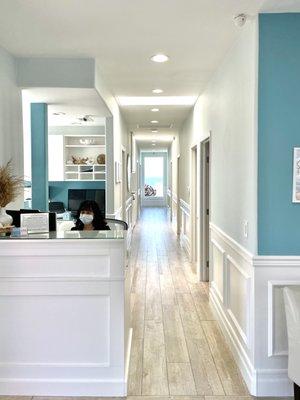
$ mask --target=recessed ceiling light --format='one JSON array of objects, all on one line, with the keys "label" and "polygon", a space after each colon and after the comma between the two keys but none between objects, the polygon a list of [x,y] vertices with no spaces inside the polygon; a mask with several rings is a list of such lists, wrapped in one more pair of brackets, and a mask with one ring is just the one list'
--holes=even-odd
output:
[{"label": "recessed ceiling light", "polygon": [[152,124],[156,124],[160,121],[154,120],[150,121]]},{"label": "recessed ceiling light", "polygon": [[163,54],[156,54],[151,57],[151,61],[158,63],[163,63],[169,60],[169,57],[167,55]]},{"label": "recessed ceiling light", "polygon": [[157,129],[155,130],[150,131],[153,133],[157,133],[159,131]]},{"label": "recessed ceiling light", "polygon": [[152,146],[155,146],[155,143],[152,143]]},{"label": "recessed ceiling light", "polygon": [[160,94],[163,93],[163,90],[158,88],[157,89],[153,89],[152,92],[156,94]]},{"label": "recessed ceiling light", "polygon": [[152,108],[151,111],[154,112],[159,112],[159,108]]}]

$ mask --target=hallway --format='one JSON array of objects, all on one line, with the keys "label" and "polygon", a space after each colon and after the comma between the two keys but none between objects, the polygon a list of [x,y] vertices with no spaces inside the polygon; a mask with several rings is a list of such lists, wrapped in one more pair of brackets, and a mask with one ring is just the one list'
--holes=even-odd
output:
[{"label": "hallway", "polygon": [[198,283],[195,275],[191,272],[190,263],[169,223],[166,208],[144,208],[139,221],[134,231],[132,242],[131,263],[133,278],[131,300],[133,336],[128,388],[128,396],[198,396],[198,399],[214,399],[211,395],[219,396],[215,399],[233,399],[247,398],[248,391],[239,372],[214,318],[208,299],[208,284]]}]

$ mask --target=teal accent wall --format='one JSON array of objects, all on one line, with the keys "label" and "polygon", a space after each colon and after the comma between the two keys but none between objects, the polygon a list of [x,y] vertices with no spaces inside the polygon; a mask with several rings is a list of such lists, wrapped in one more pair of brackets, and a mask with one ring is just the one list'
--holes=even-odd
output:
[{"label": "teal accent wall", "polygon": [[289,14],[260,14],[259,19],[259,59],[258,118],[258,254],[263,255],[300,255],[300,204],[292,203],[293,157],[293,147],[300,147],[300,13],[291,13]]},{"label": "teal accent wall", "polygon": [[88,182],[86,181],[67,181],[69,182],[63,181],[49,181],[49,197],[50,201],[59,201],[63,202],[66,209],[68,205],[68,189],[105,189],[105,182],[99,181]]},{"label": "teal accent wall", "polygon": [[31,146],[32,178],[32,208],[41,210],[42,211],[48,211],[48,125],[47,104],[43,103],[31,103]]}]

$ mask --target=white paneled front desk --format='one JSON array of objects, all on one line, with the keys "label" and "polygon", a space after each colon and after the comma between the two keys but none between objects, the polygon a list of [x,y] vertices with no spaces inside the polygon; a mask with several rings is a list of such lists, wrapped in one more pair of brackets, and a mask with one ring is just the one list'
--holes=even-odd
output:
[{"label": "white paneled front desk", "polygon": [[0,395],[106,396],[125,396],[127,392],[127,375],[131,338],[129,296],[130,288],[130,275],[126,255],[126,231],[106,231],[78,232],[74,231],[34,235],[20,239],[0,238]]}]

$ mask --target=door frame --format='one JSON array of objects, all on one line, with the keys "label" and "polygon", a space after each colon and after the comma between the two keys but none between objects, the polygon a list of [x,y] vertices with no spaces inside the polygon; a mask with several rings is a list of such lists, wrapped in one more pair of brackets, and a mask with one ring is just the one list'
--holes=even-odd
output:
[{"label": "door frame", "polygon": [[126,207],[127,195],[127,183],[126,158],[127,152],[126,154],[126,149],[122,144],[121,149],[121,162],[122,174],[121,193],[121,200],[122,214],[122,218],[125,222],[126,220]]},{"label": "door frame", "polygon": [[173,195],[172,197],[173,189],[173,162],[171,157],[170,156],[169,169],[168,174],[169,176],[167,193],[167,197],[169,204],[169,216],[171,224],[172,224],[173,218]]},{"label": "door frame", "polygon": [[176,174],[177,184],[176,200],[177,208],[177,214],[176,219],[177,217],[176,225],[177,223],[176,232],[177,230],[177,235],[180,235],[181,229],[181,218],[180,199],[180,154],[178,155],[177,156]]},{"label": "door frame", "polygon": [[211,202],[211,150],[210,152],[211,144],[211,135],[200,142],[200,168],[201,172],[200,185],[200,256],[200,266],[199,277],[201,281],[209,281],[210,243],[210,224]]},{"label": "door frame", "polygon": [[[168,152],[159,151],[155,152],[146,151],[141,153],[141,204],[143,208],[148,206],[153,207],[167,207],[167,198],[168,176]],[[144,190],[144,163],[146,157],[163,157],[164,161],[163,163],[164,167],[163,178],[163,188],[164,194],[162,198],[150,198],[145,201]]]}]

